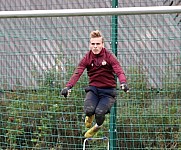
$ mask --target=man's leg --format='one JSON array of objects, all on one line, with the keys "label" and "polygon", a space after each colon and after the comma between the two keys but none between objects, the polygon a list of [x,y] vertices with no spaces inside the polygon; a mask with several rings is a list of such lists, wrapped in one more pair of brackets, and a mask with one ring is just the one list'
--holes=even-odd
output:
[{"label": "man's leg", "polygon": [[99,101],[99,100],[96,93],[96,88],[94,87],[88,87],[86,91],[86,96],[84,104],[84,111],[86,115],[85,120],[85,125],[88,129],[89,128],[92,126],[92,123],[94,119],[95,110],[97,105]]},{"label": "man's leg", "polygon": [[113,90],[108,89],[104,90],[106,89],[101,89],[99,95],[102,98],[99,101],[99,102],[96,108],[95,113],[96,124],[90,129],[86,132],[85,137],[88,138],[93,137],[101,127],[101,126],[103,123],[104,122],[106,113],[109,112],[115,101],[115,98],[116,94],[114,88]]},{"label": "man's leg", "polygon": [[115,102],[116,101],[115,96],[116,98],[116,92],[114,88],[110,88],[112,89],[99,89],[98,93],[99,92],[100,99],[95,111],[95,117],[97,125],[100,126],[102,125],[105,119],[105,115],[109,112],[110,112],[111,108]]}]

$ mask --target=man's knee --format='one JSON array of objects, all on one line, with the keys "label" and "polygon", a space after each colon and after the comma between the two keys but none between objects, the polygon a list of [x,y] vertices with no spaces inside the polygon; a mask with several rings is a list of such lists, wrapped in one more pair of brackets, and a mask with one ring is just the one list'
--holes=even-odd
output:
[{"label": "man's knee", "polygon": [[102,107],[97,107],[95,111],[95,116],[96,122],[100,127],[102,125],[105,119],[105,116],[108,110],[108,109],[107,105],[102,106],[104,105],[100,106]]},{"label": "man's knee", "polygon": [[102,103],[102,105],[97,107],[95,111],[95,114],[100,115],[98,116],[105,115],[108,111],[109,109],[107,105],[103,105]]},{"label": "man's knee", "polygon": [[93,106],[84,106],[84,111],[87,117],[88,116],[92,116],[95,112],[94,113],[95,109]]}]

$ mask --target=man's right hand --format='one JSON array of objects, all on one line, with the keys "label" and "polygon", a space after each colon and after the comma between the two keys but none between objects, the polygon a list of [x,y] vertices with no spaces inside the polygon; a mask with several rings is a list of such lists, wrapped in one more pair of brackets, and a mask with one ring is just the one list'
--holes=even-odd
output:
[{"label": "man's right hand", "polygon": [[71,92],[71,88],[70,87],[66,87],[62,89],[60,93],[62,94],[60,95],[62,95],[66,98],[69,94]]}]

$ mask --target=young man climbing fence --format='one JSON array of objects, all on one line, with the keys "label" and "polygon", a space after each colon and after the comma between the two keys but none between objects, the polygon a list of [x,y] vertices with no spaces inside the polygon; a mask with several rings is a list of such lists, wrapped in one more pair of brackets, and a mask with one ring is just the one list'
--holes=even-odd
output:
[{"label": "young man climbing fence", "polygon": [[[115,74],[118,78],[120,83],[120,87],[126,92],[130,91],[129,90],[124,72],[117,59],[113,53],[104,48],[104,39],[100,31],[97,30],[90,33],[90,49],[82,59],[79,63],[68,83],[67,83],[65,88],[61,91],[61,95],[67,97],[70,89],[74,86],[81,76],[85,69],[87,69],[87,73],[89,78],[89,85],[85,89],[86,95],[84,103],[84,111],[86,115],[85,120],[85,126],[90,129],[83,135],[87,138],[93,137],[96,133],[101,127],[105,119],[105,115],[110,112],[111,107],[112,107],[116,100],[116,83]],[[95,118],[96,124],[92,126],[93,121]]]}]

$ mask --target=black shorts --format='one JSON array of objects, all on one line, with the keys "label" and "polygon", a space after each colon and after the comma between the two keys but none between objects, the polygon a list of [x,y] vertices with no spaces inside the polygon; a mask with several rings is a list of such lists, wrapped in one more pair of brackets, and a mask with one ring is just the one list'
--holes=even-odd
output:
[{"label": "black shorts", "polygon": [[116,100],[116,94],[117,96],[116,88],[98,88],[93,86],[89,86],[85,88],[86,95],[84,103],[84,110],[85,114],[92,114],[90,115],[97,114],[106,114],[110,112],[111,108],[112,107]]}]

